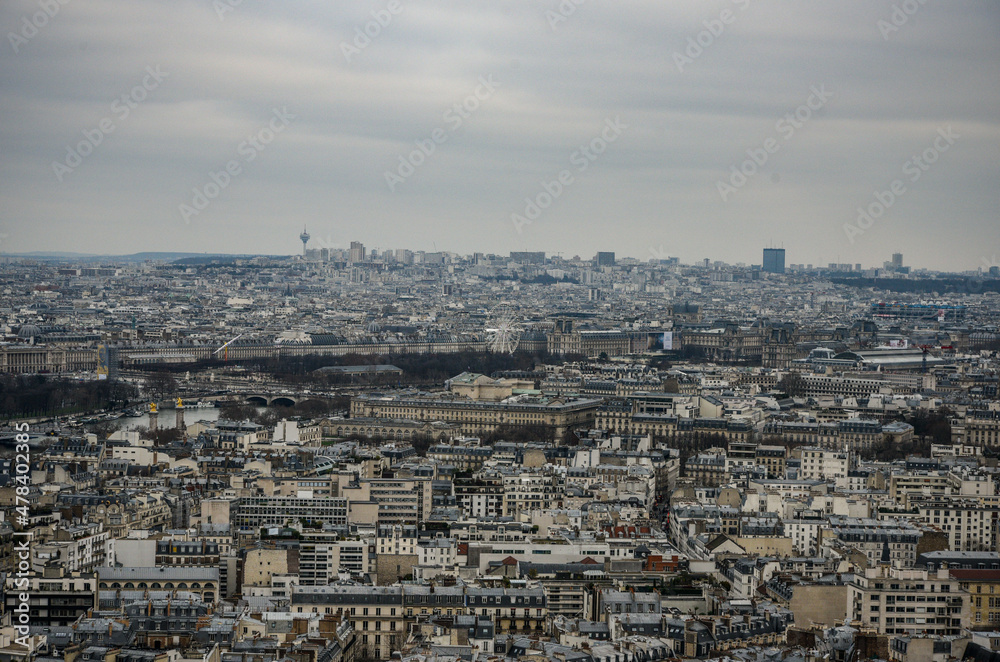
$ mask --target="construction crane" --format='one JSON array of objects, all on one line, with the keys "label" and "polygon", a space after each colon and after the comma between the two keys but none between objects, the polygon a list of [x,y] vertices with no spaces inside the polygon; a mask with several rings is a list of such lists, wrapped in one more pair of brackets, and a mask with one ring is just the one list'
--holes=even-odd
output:
[{"label": "construction crane", "polygon": [[218,348],[213,354],[214,355],[224,351],[223,360],[228,360],[228,346],[235,342],[237,340],[245,334],[241,333]]},{"label": "construction crane", "polygon": [[932,347],[931,345],[923,344],[916,346],[922,350],[922,359],[921,372],[926,374],[928,370],[927,363],[927,357]]}]

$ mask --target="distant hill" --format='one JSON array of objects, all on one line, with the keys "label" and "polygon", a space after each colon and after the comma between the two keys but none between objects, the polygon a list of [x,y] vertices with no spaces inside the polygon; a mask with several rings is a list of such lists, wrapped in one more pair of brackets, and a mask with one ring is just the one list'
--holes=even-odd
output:
[{"label": "distant hill", "polygon": [[275,259],[281,259],[289,256],[263,256],[252,254],[229,254],[178,252],[142,252],[124,255],[100,255],[60,251],[35,251],[31,252],[3,254],[3,257],[23,258],[40,261],[86,263],[96,262],[127,263],[137,263],[149,261],[183,264],[204,264],[214,262],[231,262],[238,259],[246,259],[256,257],[269,257]]},{"label": "distant hill", "polygon": [[35,259],[61,259],[66,258],[79,259],[93,257],[93,254],[89,254],[61,251],[34,251],[32,252],[16,253],[4,254],[8,257],[27,257]]},{"label": "distant hill", "polygon": [[204,254],[180,258],[173,261],[172,264],[179,265],[190,265],[223,264],[231,264],[239,260],[251,259],[257,257],[264,257],[277,260],[286,259],[290,259],[291,256],[273,256],[269,255],[265,256],[255,255]]}]

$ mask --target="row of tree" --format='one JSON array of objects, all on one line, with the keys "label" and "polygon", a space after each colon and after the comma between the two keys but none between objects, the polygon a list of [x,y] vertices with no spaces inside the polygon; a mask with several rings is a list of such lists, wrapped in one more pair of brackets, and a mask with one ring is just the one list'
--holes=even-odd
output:
[{"label": "row of tree", "polygon": [[346,412],[350,407],[350,396],[340,396],[329,399],[311,399],[301,401],[292,406],[284,406],[274,405],[264,408],[243,402],[236,401],[223,403],[220,409],[220,419],[236,421],[248,421],[268,427],[274,427],[278,421],[297,416],[304,418],[320,418]]},{"label": "row of tree", "polygon": [[6,419],[71,414],[123,406],[138,399],[139,393],[135,387],[125,382],[104,380],[96,381],[75,381],[49,375],[24,375],[0,374],[0,418]]},{"label": "row of tree", "polygon": [[327,366],[393,365],[401,369],[403,374],[375,378],[386,383],[418,384],[439,383],[466,371],[489,375],[503,371],[532,371],[538,365],[555,361],[568,361],[585,360],[584,356],[555,356],[544,351],[507,354],[467,351],[452,353],[378,355],[347,354],[342,356],[306,355],[244,361],[243,364],[287,382],[303,384],[336,384],[344,382],[344,376],[314,371]]}]

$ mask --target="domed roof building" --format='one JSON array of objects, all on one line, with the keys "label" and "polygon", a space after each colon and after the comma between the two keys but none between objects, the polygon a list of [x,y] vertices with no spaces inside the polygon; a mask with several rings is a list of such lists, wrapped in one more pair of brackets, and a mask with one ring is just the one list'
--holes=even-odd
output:
[{"label": "domed roof building", "polygon": [[33,342],[34,339],[42,335],[42,331],[41,328],[34,324],[29,323],[21,325],[17,335],[18,339]]}]

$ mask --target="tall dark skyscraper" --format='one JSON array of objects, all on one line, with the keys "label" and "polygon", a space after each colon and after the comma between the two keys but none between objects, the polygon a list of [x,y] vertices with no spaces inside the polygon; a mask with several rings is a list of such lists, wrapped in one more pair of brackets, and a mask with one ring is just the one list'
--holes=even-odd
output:
[{"label": "tall dark skyscraper", "polygon": [[597,252],[595,259],[597,266],[615,266],[615,252]]},{"label": "tall dark skyscraper", "polygon": [[785,273],[785,249],[765,248],[763,251],[763,258],[762,271],[770,273],[782,274]]}]

